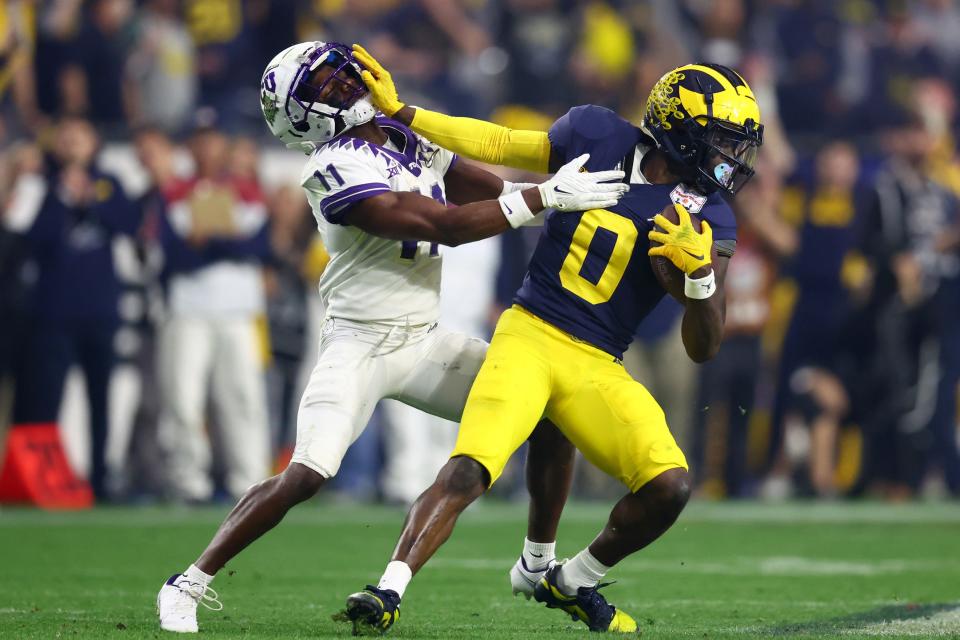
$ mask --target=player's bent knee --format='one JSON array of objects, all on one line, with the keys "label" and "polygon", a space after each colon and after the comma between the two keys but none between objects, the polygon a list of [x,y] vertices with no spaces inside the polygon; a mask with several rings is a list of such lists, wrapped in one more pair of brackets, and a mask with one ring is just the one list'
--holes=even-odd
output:
[{"label": "player's bent knee", "polygon": [[282,491],[291,501],[301,502],[314,496],[328,479],[316,471],[304,465],[297,463],[291,463],[280,476]]},{"label": "player's bent knee", "polygon": [[684,469],[676,468],[664,472],[652,480],[637,493],[644,492],[649,502],[652,502],[654,507],[661,517],[672,522],[678,517],[687,503],[691,494],[691,490],[688,472]]},{"label": "player's bent knee", "polygon": [[490,475],[486,468],[479,462],[467,456],[457,456],[450,459],[443,468],[438,477],[438,482],[448,494],[456,495],[471,500],[482,494],[490,484]]}]

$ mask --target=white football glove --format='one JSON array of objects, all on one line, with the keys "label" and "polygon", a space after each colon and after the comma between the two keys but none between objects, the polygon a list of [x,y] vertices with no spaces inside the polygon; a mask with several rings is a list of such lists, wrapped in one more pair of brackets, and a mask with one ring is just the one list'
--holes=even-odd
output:
[{"label": "white football glove", "polygon": [[563,211],[575,211],[606,208],[615,205],[629,188],[628,184],[621,182],[625,174],[620,170],[611,170],[596,172],[580,172],[589,158],[590,154],[584,154],[562,166],[553,177],[538,186],[544,208],[551,208]]}]

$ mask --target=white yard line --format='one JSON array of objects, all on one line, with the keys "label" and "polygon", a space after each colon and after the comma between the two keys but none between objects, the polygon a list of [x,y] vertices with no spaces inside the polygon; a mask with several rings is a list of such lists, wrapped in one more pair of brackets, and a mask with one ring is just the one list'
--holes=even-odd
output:
[{"label": "white yard line", "polygon": [[893,636],[899,637],[952,638],[960,637],[960,607],[936,613],[929,616],[906,619],[897,619],[866,625],[861,628],[844,630],[842,633],[846,635]]}]

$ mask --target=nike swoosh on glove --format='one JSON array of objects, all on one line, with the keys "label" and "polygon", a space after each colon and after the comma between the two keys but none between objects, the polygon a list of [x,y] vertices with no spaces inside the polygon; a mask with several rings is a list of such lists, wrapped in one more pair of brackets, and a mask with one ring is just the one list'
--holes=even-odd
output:
[{"label": "nike swoosh on glove", "polygon": [[665,257],[688,276],[699,268],[711,265],[712,229],[707,221],[703,220],[700,224],[701,228],[699,232],[694,228],[689,213],[682,205],[674,204],[678,217],[678,224],[674,224],[662,214],[658,214],[652,219],[656,226],[664,231],[651,230],[648,234],[649,241],[661,243],[660,246],[650,247],[648,255]]},{"label": "nike swoosh on glove", "polygon": [[629,189],[629,185],[621,182],[625,174],[620,170],[610,170],[591,173],[582,169],[589,159],[590,154],[584,154],[562,166],[552,178],[538,186],[544,208],[551,208],[563,211],[576,211],[607,208],[615,205]]}]

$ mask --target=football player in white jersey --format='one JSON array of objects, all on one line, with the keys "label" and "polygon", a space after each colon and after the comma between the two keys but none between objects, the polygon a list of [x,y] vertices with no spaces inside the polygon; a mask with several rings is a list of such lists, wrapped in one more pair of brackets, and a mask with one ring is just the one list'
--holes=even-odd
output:
[{"label": "football player in white jersey", "polygon": [[[565,211],[610,207],[625,193],[622,171],[580,172],[588,156],[572,161],[542,185],[512,184],[467,163],[396,122],[376,115],[349,47],[335,43],[309,42],[288,47],[268,64],[261,81],[261,109],[273,134],[289,146],[310,154],[301,179],[331,258],[318,286],[328,309],[319,346],[319,357],[300,404],[295,451],[290,465],[280,474],[252,486],[227,517],[201,556],[182,573],[174,574],[162,587],[156,602],[162,630],[196,633],[198,603],[217,610],[222,606],[209,584],[215,573],[244,548],[279,523],[290,508],[312,496],[338,469],[345,451],[360,434],[379,399],[392,398],[449,420],[458,421],[488,345],[482,340],[445,330],[437,324],[441,269],[440,245],[456,245],[485,238],[534,220],[537,212],[549,208]],[[527,540],[551,550],[572,470],[572,448],[548,422],[530,439],[531,503]],[[405,566],[389,568],[383,579],[395,582],[389,571],[402,571]]]}]

